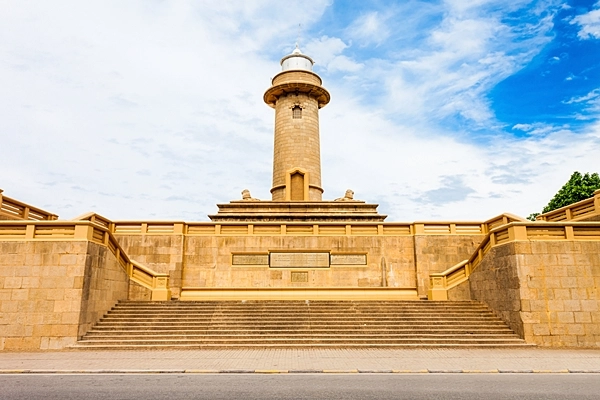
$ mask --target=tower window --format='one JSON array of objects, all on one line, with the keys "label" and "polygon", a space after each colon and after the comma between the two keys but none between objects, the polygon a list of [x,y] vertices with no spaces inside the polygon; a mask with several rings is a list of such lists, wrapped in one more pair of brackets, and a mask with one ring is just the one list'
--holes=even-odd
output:
[{"label": "tower window", "polygon": [[302,117],[302,108],[299,106],[297,105],[292,108],[293,115],[292,113],[293,119],[301,119]]}]

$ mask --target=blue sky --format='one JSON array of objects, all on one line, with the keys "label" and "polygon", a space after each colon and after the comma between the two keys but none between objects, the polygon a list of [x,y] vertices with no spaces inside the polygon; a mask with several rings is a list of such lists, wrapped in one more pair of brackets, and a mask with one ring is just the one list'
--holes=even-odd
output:
[{"label": "blue sky", "polygon": [[293,50],[295,42],[316,61],[315,69],[332,95],[331,103],[320,111],[324,199],[335,199],[351,187],[358,199],[380,204],[379,212],[389,215],[388,221],[456,220],[485,220],[505,211],[524,216],[542,209],[574,171],[600,172],[600,3],[596,1],[521,0],[373,1],[333,1],[287,2],[275,1],[59,1],[51,2],[0,0],[0,175],[0,186],[6,194],[69,218],[92,210],[113,219],[201,221],[216,211],[216,204],[239,198],[242,189],[249,188],[255,198],[270,199],[274,111],[262,102],[262,95],[279,69],[279,59]]}]

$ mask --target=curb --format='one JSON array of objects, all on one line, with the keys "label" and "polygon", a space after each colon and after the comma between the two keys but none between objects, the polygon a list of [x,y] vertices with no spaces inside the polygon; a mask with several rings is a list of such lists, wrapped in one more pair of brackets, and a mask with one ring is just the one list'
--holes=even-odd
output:
[{"label": "curb", "polygon": [[281,370],[271,369],[267,370],[261,369],[256,370],[250,369],[234,369],[212,370],[190,369],[154,370],[132,369],[109,369],[87,370],[62,370],[30,369],[0,369],[0,375],[35,374],[359,374],[446,374],[455,374],[459,373],[466,374],[572,374],[600,374],[600,369],[596,370],[576,370],[572,369],[550,370],[532,370],[534,369],[512,370],[495,369],[489,370],[442,370],[432,369],[410,370],[364,370],[360,369],[342,370],[319,370],[315,369]]}]

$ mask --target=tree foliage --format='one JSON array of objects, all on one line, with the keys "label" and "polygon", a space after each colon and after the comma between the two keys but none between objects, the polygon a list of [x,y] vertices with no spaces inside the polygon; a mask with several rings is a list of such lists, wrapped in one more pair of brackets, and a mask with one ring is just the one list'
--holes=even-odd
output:
[{"label": "tree foliage", "polygon": [[[543,208],[542,213],[549,212],[593,196],[594,191],[600,189],[600,177],[598,173],[585,173],[583,176],[580,172],[576,171],[571,176],[569,180],[556,194],[550,201],[547,206]],[[535,216],[540,214],[534,213],[527,218],[530,219],[535,220]]]}]

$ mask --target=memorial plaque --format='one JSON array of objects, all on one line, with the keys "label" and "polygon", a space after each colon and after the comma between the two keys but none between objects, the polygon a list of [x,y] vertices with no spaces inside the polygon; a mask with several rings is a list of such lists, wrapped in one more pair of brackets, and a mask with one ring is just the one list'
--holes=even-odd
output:
[{"label": "memorial plaque", "polygon": [[283,253],[271,252],[269,258],[271,268],[327,268],[330,266],[329,261],[329,253],[288,252]]},{"label": "memorial plaque", "polygon": [[232,265],[265,265],[265,266],[269,264],[269,258],[267,254],[232,254]]},{"label": "memorial plaque", "polygon": [[331,265],[367,265],[367,254],[331,254]]},{"label": "memorial plaque", "polygon": [[296,282],[301,282],[303,283],[308,282],[308,272],[291,272],[291,282],[295,283]]}]

